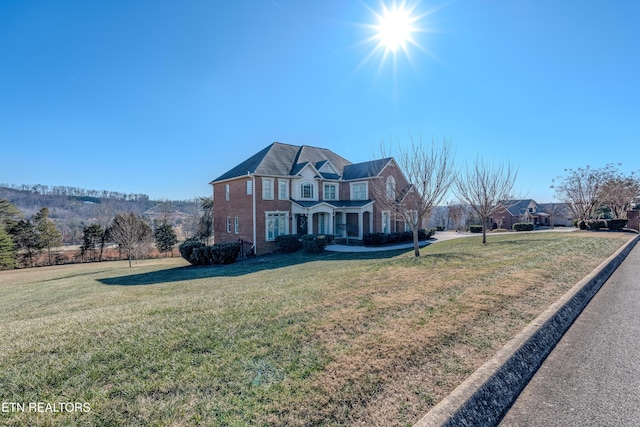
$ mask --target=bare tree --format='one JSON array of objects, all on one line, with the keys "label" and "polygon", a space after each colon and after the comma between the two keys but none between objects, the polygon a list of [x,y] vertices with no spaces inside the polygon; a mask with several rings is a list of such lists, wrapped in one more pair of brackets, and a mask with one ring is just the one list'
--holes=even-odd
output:
[{"label": "bare tree", "polygon": [[138,217],[130,211],[128,214],[119,214],[115,217],[109,230],[110,237],[126,252],[129,263],[129,267],[131,267],[133,257],[139,258],[143,254],[144,250],[148,250],[152,241],[152,232],[150,227],[143,219]]},{"label": "bare tree", "polygon": [[640,179],[636,173],[632,172],[629,176],[625,176],[612,165],[607,165],[604,171],[605,176],[601,191],[601,203],[610,209],[611,214],[614,219],[627,219],[627,213],[634,205],[640,195]]},{"label": "bare tree", "polygon": [[456,179],[456,192],[459,198],[468,204],[482,222],[483,238],[483,244],[486,243],[486,232],[489,219],[500,202],[511,198],[517,175],[517,170],[508,162],[505,166],[503,163],[495,164],[481,158],[477,158],[471,167],[467,163]]},{"label": "bare tree", "polygon": [[592,216],[596,208],[600,206],[602,199],[602,189],[605,182],[606,174],[605,169],[594,169],[587,165],[585,168],[571,169],[566,169],[567,175],[555,178],[552,182],[551,188],[554,188],[556,197],[567,203],[575,219],[582,220],[587,220]]},{"label": "bare tree", "polygon": [[465,206],[461,203],[457,203],[450,201],[447,205],[448,220],[452,223],[453,227],[456,231],[460,231],[462,224],[462,220],[465,218],[466,212]]},{"label": "bare tree", "polygon": [[[445,140],[441,144],[432,139],[431,144],[423,144],[422,138],[417,142],[410,136],[411,143],[408,147],[399,145],[395,153],[394,159],[407,181],[407,186],[397,191],[394,187],[395,183],[387,178],[386,182],[372,186],[372,191],[376,197],[376,202],[381,209],[389,211],[396,219],[404,222],[413,234],[414,255],[419,258],[419,231],[423,226],[423,221],[429,218],[434,208],[443,202],[451,185],[455,180],[454,155],[451,144]],[[388,156],[387,151],[382,145],[381,150],[383,158]]]}]

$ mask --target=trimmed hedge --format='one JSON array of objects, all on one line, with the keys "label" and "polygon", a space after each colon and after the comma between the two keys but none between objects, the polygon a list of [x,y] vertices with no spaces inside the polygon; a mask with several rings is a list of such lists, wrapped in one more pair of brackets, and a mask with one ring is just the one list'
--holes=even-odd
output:
[{"label": "trimmed hedge", "polygon": [[190,263],[194,265],[229,264],[236,261],[240,253],[241,248],[239,243],[230,243],[207,246],[200,242],[192,240],[188,240],[179,246],[179,250],[182,257]]},{"label": "trimmed hedge", "polygon": [[[413,234],[410,230],[405,232],[399,232],[384,234],[386,233],[364,233],[363,240],[364,245],[369,246],[376,246],[396,244],[413,241]],[[427,230],[421,228],[418,232],[418,240],[426,240],[430,238],[435,234],[436,230],[432,228]]]},{"label": "trimmed hedge", "polygon": [[597,231],[601,229],[602,228],[606,228],[607,226],[606,221],[604,220],[600,220],[596,219],[594,220],[590,220],[586,221],[586,225],[589,230]]},{"label": "trimmed hedge", "polygon": [[279,250],[284,253],[292,253],[297,251],[303,247],[303,244],[300,235],[281,235],[276,237],[275,242],[277,245]]},{"label": "trimmed hedge", "polygon": [[534,224],[532,223],[516,223],[511,227],[516,231],[530,231],[534,230]]},{"label": "trimmed hedge", "polygon": [[481,233],[483,230],[483,226],[479,225],[470,225],[469,228],[469,232],[474,233]]},{"label": "trimmed hedge", "polygon": [[626,227],[628,223],[629,219],[611,219],[606,221],[607,225],[607,227],[610,231],[612,230],[619,231]]},{"label": "trimmed hedge", "polygon": [[306,252],[316,254],[320,253],[324,251],[327,245],[333,243],[333,236],[321,234],[316,235],[303,235],[301,239],[302,243],[302,246]]}]

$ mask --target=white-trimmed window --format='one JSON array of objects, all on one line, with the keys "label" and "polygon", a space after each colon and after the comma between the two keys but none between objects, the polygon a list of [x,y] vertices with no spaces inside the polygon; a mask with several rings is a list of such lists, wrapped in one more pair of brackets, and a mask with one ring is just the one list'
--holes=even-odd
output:
[{"label": "white-trimmed window", "polygon": [[395,180],[393,176],[389,176],[387,179],[386,184],[386,191],[387,199],[390,200],[395,200],[396,196],[396,188],[395,190],[396,185]]},{"label": "white-trimmed window", "polygon": [[248,180],[247,182],[246,180],[246,194],[248,195],[252,195],[253,193],[253,182],[252,180]]},{"label": "white-trimmed window", "polygon": [[287,180],[279,179],[278,182],[278,198],[281,200],[287,200],[289,199],[288,192],[288,184]]},{"label": "white-trimmed window", "polygon": [[417,215],[417,211],[412,210],[408,212],[405,218],[405,224],[404,231],[411,231],[411,227],[407,219],[413,223],[413,224],[417,224],[418,219]]},{"label": "white-trimmed window", "polygon": [[227,233],[231,233],[231,217],[227,216],[229,217],[226,217],[226,225]]},{"label": "white-trimmed window", "polygon": [[274,179],[272,178],[263,178],[262,182],[263,190],[263,199],[266,200],[273,200],[274,198]]},{"label": "white-trimmed window", "polygon": [[318,216],[318,233],[321,234],[325,234],[326,232],[326,222],[327,214],[323,213],[319,213]]},{"label": "white-trimmed window", "polygon": [[234,219],[234,232],[235,234],[239,234],[239,218],[237,215]]},{"label": "white-trimmed window", "polygon": [[312,183],[308,182],[305,182],[301,184],[301,199],[313,199],[314,195],[314,187]]},{"label": "white-trimmed window", "polygon": [[368,183],[365,182],[361,183],[352,183],[351,186],[351,200],[367,200],[367,195],[368,193],[367,188],[367,184]]},{"label": "white-trimmed window", "polygon": [[391,223],[390,219],[391,219],[389,211],[383,211],[382,214],[382,233],[389,234],[391,231]]},{"label": "white-trimmed window", "polygon": [[228,201],[229,201],[230,197],[230,188],[229,184],[225,184],[225,200]]},{"label": "white-trimmed window", "polygon": [[274,241],[277,236],[288,234],[288,212],[266,212],[266,241]]},{"label": "white-trimmed window", "polygon": [[324,199],[327,200],[337,200],[338,198],[338,193],[337,184],[330,184],[326,183],[325,185],[324,183]]}]

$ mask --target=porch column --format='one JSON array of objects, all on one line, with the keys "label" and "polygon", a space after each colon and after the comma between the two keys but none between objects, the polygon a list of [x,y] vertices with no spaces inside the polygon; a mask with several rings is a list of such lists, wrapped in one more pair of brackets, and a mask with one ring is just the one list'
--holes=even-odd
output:
[{"label": "porch column", "polygon": [[358,213],[358,237],[361,241],[363,238],[363,214],[362,210],[359,210]]},{"label": "porch column", "polygon": [[309,235],[314,234],[313,231],[313,218],[314,214],[310,213],[308,217],[307,225],[308,227],[308,233]]},{"label": "porch column", "polygon": [[373,212],[369,212],[369,233],[373,233],[374,232],[373,227]]}]

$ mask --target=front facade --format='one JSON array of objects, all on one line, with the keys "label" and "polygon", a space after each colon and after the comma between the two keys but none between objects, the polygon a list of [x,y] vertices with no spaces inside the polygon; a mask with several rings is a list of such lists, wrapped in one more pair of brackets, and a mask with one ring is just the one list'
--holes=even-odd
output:
[{"label": "front facade", "polygon": [[380,203],[376,203],[382,193],[395,198],[407,192],[408,182],[392,158],[354,164],[327,149],[307,146],[297,146],[275,142],[211,182],[214,200],[214,238],[216,243],[234,242],[241,240],[253,242],[256,255],[273,251],[276,247],[274,242],[277,236],[292,234],[330,234],[340,238],[362,239],[366,232],[391,232],[404,230],[404,224],[394,220],[395,216]]},{"label": "front facade", "polygon": [[506,200],[500,203],[494,211],[490,219],[492,228],[497,228],[512,229],[514,223],[532,223],[536,226],[571,226],[571,214],[566,204],[562,203],[555,203],[539,204],[531,199],[524,199],[520,200]]}]

